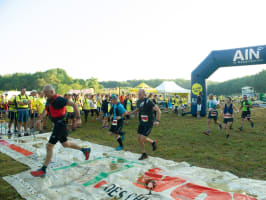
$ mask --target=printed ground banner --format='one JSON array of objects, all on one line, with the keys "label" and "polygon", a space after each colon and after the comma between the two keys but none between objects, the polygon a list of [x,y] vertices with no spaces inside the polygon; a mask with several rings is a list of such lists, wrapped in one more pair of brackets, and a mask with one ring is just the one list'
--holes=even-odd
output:
[{"label": "printed ground banner", "polygon": [[[35,178],[30,175],[30,170],[11,176],[3,177],[10,184],[26,199],[30,200],[41,199],[45,200],[51,199],[74,200],[72,199],[97,200],[117,199],[126,200],[188,200],[192,199],[199,200],[262,200],[266,200],[266,181],[242,178],[240,178],[228,172],[223,172],[212,169],[208,169],[191,166],[185,162],[179,163],[150,156],[148,160],[138,161],[140,155],[125,151],[116,152],[113,148],[70,138],[70,140],[79,144],[86,148],[88,146],[92,148],[91,159],[85,162],[83,153],[78,151],[64,148],[59,144],[55,145],[54,155],[45,178]],[[42,164],[44,160],[46,151],[45,146],[48,140],[50,133],[21,138],[4,138],[0,140],[0,152],[7,154],[16,160],[27,165],[33,170],[38,169]],[[151,184],[154,188],[151,192],[145,187],[147,183]]]}]

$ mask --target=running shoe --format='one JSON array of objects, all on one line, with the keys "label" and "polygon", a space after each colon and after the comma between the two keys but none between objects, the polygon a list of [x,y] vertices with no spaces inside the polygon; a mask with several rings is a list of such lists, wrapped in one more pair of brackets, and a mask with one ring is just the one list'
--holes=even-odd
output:
[{"label": "running shoe", "polygon": [[88,160],[90,156],[91,148],[86,148],[86,151],[83,152],[85,156],[85,160]]},{"label": "running shoe", "polygon": [[157,147],[157,142],[159,141],[155,140],[154,141],[152,144],[152,150],[155,151],[156,151]]},{"label": "running shoe", "polygon": [[254,124],[255,123],[251,122],[251,127],[254,128]]},{"label": "running shoe", "polygon": [[12,131],[8,130],[8,134],[11,134],[11,132]]},{"label": "running shoe", "polygon": [[23,136],[27,136],[31,135],[27,132],[23,134],[25,135]]},{"label": "running shoe", "polygon": [[241,131],[243,131],[243,128],[241,127],[238,129]]},{"label": "running shoe", "polygon": [[229,134],[225,136],[227,137],[225,138],[229,139],[230,135]]},{"label": "running shoe", "polygon": [[123,150],[123,148],[124,147],[120,146],[116,148],[116,152],[117,151]]},{"label": "running shoe", "polygon": [[21,133],[18,133],[18,137],[22,137]]},{"label": "running shoe", "polygon": [[37,177],[42,177],[42,178],[46,176],[46,173],[42,170],[40,169],[36,171],[32,171],[30,172],[32,176]]},{"label": "running shoe", "polygon": [[207,131],[206,131],[202,133],[209,136],[209,132],[210,133],[208,129]]},{"label": "running shoe", "polygon": [[143,160],[148,158],[148,155],[145,153],[144,152],[138,160]]},{"label": "running shoe", "polygon": [[219,124],[219,127],[221,131],[222,129],[222,124]]}]

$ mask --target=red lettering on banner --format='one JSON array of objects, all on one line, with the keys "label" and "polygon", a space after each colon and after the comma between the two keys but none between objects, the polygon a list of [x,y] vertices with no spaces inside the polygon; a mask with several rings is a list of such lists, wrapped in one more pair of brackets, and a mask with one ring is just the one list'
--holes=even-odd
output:
[{"label": "red lettering on banner", "polygon": [[238,193],[234,194],[234,200],[256,200],[256,198],[247,196],[242,194],[236,194]]},{"label": "red lettering on banner", "polygon": [[108,183],[104,180],[102,181],[101,181],[95,185],[94,184],[94,188],[98,188],[102,186],[103,185],[104,185]]},{"label": "red lettering on banner", "polygon": [[4,140],[0,140],[0,145],[6,146],[7,147],[15,151],[20,153],[25,156],[28,156],[33,154],[33,153],[27,150],[13,144],[11,144]]},{"label": "red lettering on banner", "polygon": [[187,181],[184,180],[176,177],[164,176],[158,173],[158,172],[162,172],[162,170],[158,168],[154,168],[156,169],[152,169],[145,173],[144,176],[140,177],[137,181],[137,183],[132,183],[137,187],[145,189],[145,183],[150,179],[154,180],[156,182],[156,186],[154,190],[153,191],[157,192],[161,192],[171,188],[179,185]]},{"label": "red lettering on banner", "polygon": [[[151,169],[144,173],[144,176],[140,177],[137,181],[137,183],[132,183],[137,187],[145,189],[145,183],[149,180],[151,179],[155,181],[156,185],[156,187],[152,190],[155,192],[162,192],[169,189],[173,187],[178,187],[170,193],[171,197],[176,200],[190,200],[194,199],[200,195],[200,194],[204,193],[208,196],[203,200],[232,200],[232,196],[227,192],[219,191],[219,190],[206,187],[197,185],[192,183],[188,183],[179,187],[178,186],[186,182],[186,180],[181,179],[177,177],[163,176],[164,171],[158,168],[153,168],[155,169]],[[240,194],[234,194],[234,200],[256,200],[256,198]]]},{"label": "red lettering on banner", "polygon": [[232,198],[230,194],[226,192],[224,192],[214,189],[202,186],[196,185],[192,183],[189,183],[177,188],[171,193],[171,197],[176,200],[193,199],[194,199],[199,195],[202,193],[206,193],[208,196],[203,200],[232,200]]}]

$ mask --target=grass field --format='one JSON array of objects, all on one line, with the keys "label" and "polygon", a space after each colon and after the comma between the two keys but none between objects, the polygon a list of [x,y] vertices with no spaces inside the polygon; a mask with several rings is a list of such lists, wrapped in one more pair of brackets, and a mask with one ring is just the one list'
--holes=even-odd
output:
[{"label": "grass field", "polygon": [[[208,168],[213,168],[222,171],[228,171],[238,176],[242,177],[266,180],[266,109],[257,109],[252,112],[255,124],[255,128],[251,128],[247,121],[244,127],[244,131],[240,132],[238,128],[240,125],[240,114],[236,115],[231,136],[227,141],[224,131],[220,131],[216,125],[212,124],[211,135],[207,136],[201,133],[207,129],[207,120],[205,117],[198,120],[189,116],[180,117],[172,113],[162,115],[160,126],[153,129],[152,133],[150,137],[158,140],[158,150],[152,153],[150,145],[146,145],[148,154],[154,156],[172,160],[179,162],[184,161],[196,166]],[[117,147],[117,143],[113,137],[107,135],[107,130],[102,130],[100,121],[90,122],[74,132],[70,133],[70,137],[77,138],[99,144],[108,146]],[[7,156],[0,153],[0,173],[1,177],[18,173],[27,169],[27,167],[11,159]],[[129,121],[129,126],[123,126],[126,133],[126,138],[124,144],[125,150],[137,153],[140,153],[136,136],[137,122],[136,118]],[[2,178],[0,180],[0,197],[4,196],[4,199],[22,199]]]}]

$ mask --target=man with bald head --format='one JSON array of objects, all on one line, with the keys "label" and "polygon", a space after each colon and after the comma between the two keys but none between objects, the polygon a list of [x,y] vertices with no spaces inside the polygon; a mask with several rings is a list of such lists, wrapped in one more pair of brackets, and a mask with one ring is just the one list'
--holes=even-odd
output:
[{"label": "man with bald head", "polygon": [[[146,98],[145,90],[141,89],[138,92],[139,101],[138,99],[137,104],[137,108],[133,111],[126,114],[131,115],[132,115],[138,112],[139,112],[139,116],[138,137],[138,141],[141,148],[142,154],[139,160],[143,160],[147,158],[148,158],[148,156],[145,150],[145,143],[147,142],[151,144],[154,152],[157,148],[157,140],[153,140],[149,138],[148,137],[152,130],[154,124],[155,126],[159,125],[160,120],[161,112],[158,106],[153,103],[150,99]],[[154,114],[154,110],[156,113],[156,121],[155,119]]]},{"label": "man with bald head", "polygon": [[76,119],[74,124],[77,126],[81,124],[80,114],[79,110],[78,105],[56,94],[54,88],[50,85],[46,85],[43,89],[43,93],[47,98],[47,102],[44,110],[39,119],[36,123],[41,123],[42,119],[48,114],[51,120],[54,124],[53,132],[46,147],[47,152],[46,157],[44,164],[41,169],[36,171],[32,171],[31,174],[35,177],[44,177],[46,174],[46,169],[52,158],[53,150],[55,144],[60,140],[61,145],[66,148],[70,148],[82,151],[85,156],[85,159],[88,161],[91,150],[90,148],[82,148],[78,145],[67,140],[67,127],[64,119],[66,112],[66,106],[72,106],[74,109]]}]

